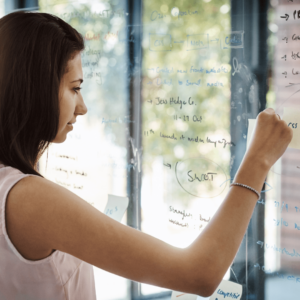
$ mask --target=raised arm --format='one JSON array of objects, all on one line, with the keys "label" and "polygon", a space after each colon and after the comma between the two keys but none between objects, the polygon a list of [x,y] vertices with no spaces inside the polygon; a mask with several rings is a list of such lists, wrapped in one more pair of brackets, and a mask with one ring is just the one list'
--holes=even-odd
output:
[{"label": "raised arm", "polygon": [[[36,177],[26,177],[16,184],[10,193],[9,206],[14,215],[14,223],[15,229],[22,234],[23,238],[41,245],[49,249],[55,249],[68,253],[85,261],[95,266],[132,280],[203,296],[210,296],[217,287],[234,258],[247,227],[258,197],[252,192],[242,187],[232,187],[222,205],[205,229],[190,246],[184,249],[177,248],[146,234],[117,222],[103,214],[73,193],[45,179]],[[293,134],[284,121],[279,120],[273,111],[269,109],[260,114],[254,139],[235,178],[236,182],[246,184],[260,191],[268,171],[285,150]]]},{"label": "raised arm", "polygon": [[[210,290],[207,294],[212,294],[218,286],[233,260],[236,254],[245,233],[258,199],[255,193],[243,187],[233,186],[230,190],[222,204],[212,219],[203,231],[198,237],[186,250],[189,251],[191,260],[195,260],[199,258],[199,249],[203,258],[206,254],[207,265],[206,274]],[[291,140],[293,135],[292,129],[287,126],[286,122],[280,119],[273,109],[269,108],[258,115],[256,129],[249,149],[246,153],[233,182],[244,184],[249,186],[260,192],[262,188],[268,172],[275,162],[282,156]],[[198,271],[195,267],[194,274],[195,279]]]}]

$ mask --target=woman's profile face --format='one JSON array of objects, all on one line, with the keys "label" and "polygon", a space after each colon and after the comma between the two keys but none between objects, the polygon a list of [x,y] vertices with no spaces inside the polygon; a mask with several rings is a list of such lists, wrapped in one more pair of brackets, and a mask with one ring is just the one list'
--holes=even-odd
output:
[{"label": "woman's profile face", "polygon": [[83,76],[81,58],[81,54],[77,53],[73,59],[69,60],[67,67],[67,73],[65,73],[61,81],[59,91],[59,101],[60,111],[59,122],[59,126],[57,134],[55,138],[52,142],[57,143],[61,143],[65,141],[68,132],[72,131],[73,126],[68,124],[76,122],[76,117],[79,115],[83,115],[87,113],[87,108],[83,100],[80,90],[80,86],[83,81]]}]

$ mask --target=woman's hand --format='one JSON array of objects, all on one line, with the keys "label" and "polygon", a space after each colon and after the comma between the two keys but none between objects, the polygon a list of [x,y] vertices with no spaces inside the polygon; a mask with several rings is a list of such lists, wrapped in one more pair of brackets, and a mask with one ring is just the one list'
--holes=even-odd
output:
[{"label": "woman's hand", "polygon": [[253,137],[250,145],[245,157],[244,161],[246,160],[254,162],[258,162],[261,166],[265,167],[267,171],[271,168],[278,159],[282,156],[292,139],[293,133],[292,129],[288,127],[287,123],[278,116],[272,108],[268,108],[259,114],[257,118],[257,122]]}]

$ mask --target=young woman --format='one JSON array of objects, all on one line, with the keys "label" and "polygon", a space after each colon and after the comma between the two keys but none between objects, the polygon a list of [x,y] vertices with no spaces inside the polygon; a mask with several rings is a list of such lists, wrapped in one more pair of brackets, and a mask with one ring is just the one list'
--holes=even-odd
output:
[{"label": "young woman", "polygon": [[208,296],[216,289],[233,260],[244,235],[258,198],[256,191],[260,192],[269,170],[284,152],[292,138],[292,130],[275,113],[273,109],[267,109],[259,114],[256,130],[250,147],[233,181],[246,186],[232,186],[220,208],[205,229],[190,246],[184,249],[176,248],[138,230],[122,225],[102,213],[68,190],[44,178],[36,170],[38,159],[51,142],[63,143],[75,120],[88,112],[79,89],[83,79],[80,54],[84,47],[82,36],[69,25],[55,16],[42,13],[30,13],[18,12],[7,15],[0,20],[0,213],[0,299],[73,299],[96,299],[92,265],[133,280],[187,293]]}]

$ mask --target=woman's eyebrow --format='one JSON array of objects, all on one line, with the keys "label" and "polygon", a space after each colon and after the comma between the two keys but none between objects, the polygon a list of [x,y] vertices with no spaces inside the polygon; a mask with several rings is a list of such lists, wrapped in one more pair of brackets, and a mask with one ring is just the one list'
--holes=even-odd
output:
[{"label": "woman's eyebrow", "polygon": [[83,83],[83,79],[80,78],[80,79],[75,80],[69,83],[77,82],[75,81],[80,81],[81,85]]}]

